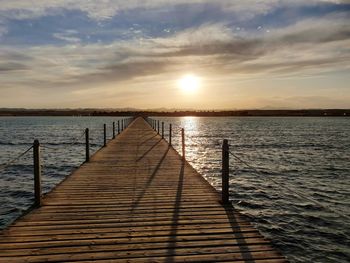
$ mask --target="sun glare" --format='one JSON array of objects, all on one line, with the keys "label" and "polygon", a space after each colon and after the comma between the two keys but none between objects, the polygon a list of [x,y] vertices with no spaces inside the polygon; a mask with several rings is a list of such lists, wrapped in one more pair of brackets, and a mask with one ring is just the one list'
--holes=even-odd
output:
[{"label": "sun glare", "polygon": [[178,86],[184,91],[188,93],[192,93],[196,91],[200,86],[200,78],[194,75],[190,74],[182,77],[178,82]]}]

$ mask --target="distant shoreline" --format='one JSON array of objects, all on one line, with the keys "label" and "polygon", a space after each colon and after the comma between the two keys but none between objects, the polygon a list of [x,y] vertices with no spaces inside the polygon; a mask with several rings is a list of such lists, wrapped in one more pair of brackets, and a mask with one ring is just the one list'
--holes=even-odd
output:
[{"label": "distant shoreline", "polygon": [[124,110],[109,110],[87,109],[69,109],[61,110],[57,109],[53,110],[49,109],[37,109],[33,110],[29,109],[2,109],[0,112],[0,116],[4,117],[5,116],[147,116],[180,117],[188,116],[209,117],[249,116],[261,116],[280,117],[284,116],[289,117],[297,116],[302,117],[302,116],[309,117],[327,117],[331,116],[346,117],[350,117],[350,109],[332,109],[298,110],[242,110],[220,111],[152,111]]}]

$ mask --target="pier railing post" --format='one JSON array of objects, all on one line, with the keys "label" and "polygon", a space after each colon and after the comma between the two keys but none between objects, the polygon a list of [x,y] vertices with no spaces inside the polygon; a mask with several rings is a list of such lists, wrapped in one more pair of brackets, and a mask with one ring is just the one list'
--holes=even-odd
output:
[{"label": "pier railing post", "polygon": [[103,147],[107,146],[106,145],[107,138],[106,137],[106,124],[104,124],[104,142]]},{"label": "pier railing post", "polygon": [[162,122],[162,139],[164,139],[164,122]]},{"label": "pier railing post", "polygon": [[117,124],[118,128],[118,134],[120,134],[120,123],[119,119]]},{"label": "pier railing post", "polygon": [[34,174],[34,199],[35,197],[34,205],[36,206],[41,206],[42,203],[41,198],[41,173],[40,154],[40,144],[38,140],[34,140],[33,149],[33,154]]},{"label": "pier railing post", "polygon": [[115,122],[113,122],[113,139],[115,139]]},{"label": "pier railing post", "polygon": [[185,160],[185,137],[184,128],[181,129],[182,141],[182,159]]},{"label": "pier railing post", "polygon": [[223,140],[222,151],[222,201],[224,204],[228,204],[229,202],[229,149],[228,140],[224,139],[226,140]]},{"label": "pier railing post", "polygon": [[160,123],[158,119],[157,124],[157,132],[159,135],[160,131]]},{"label": "pier railing post", "polygon": [[86,148],[85,155],[85,162],[89,162],[90,158],[89,147],[89,130],[87,127],[85,130],[85,144]]},{"label": "pier railing post", "polygon": [[169,124],[169,144],[171,147],[172,143],[172,124]]}]

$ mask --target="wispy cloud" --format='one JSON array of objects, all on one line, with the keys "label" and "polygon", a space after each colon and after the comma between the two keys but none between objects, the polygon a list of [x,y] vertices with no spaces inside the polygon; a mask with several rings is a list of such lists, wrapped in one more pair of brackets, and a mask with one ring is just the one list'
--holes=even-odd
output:
[{"label": "wispy cloud", "polygon": [[[26,19],[48,15],[62,9],[67,10],[80,10],[87,13],[92,19],[100,20],[109,19],[120,12],[137,8],[145,9],[156,8],[172,8],[173,6],[186,4],[209,5],[213,2],[209,0],[175,0],[170,2],[166,0],[143,0],[145,1],[131,0],[127,1],[121,0],[88,1],[82,0],[54,0],[36,1],[35,5],[32,2],[23,0],[1,0],[0,12],[7,12],[8,17],[13,17],[16,19]],[[277,7],[282,5],[290,7],[291,6],[305,5],[305,1],[301,0],[295,0],[291,1],[283,0],[269,0],[261,1],[251,0],[241,1],[221,0],[217,4],[229,12],[234,12],[237,14],[241,14],[242,18],[250,19],[257,14],[265,14]],[[337,4],[348,3],[348,0],[309,0],[306,5],[313,5],[323,3],[332,3]]]},{"label": "wispy cloud", "polygon": [[77,43],[81,41],[81,39],[75,36],[77,35],[75,34],[79,33],[75,30],[64,30],[66,31],[54,33],[53,36],[54,37],[58,39],[63,40],[70,43]]}]

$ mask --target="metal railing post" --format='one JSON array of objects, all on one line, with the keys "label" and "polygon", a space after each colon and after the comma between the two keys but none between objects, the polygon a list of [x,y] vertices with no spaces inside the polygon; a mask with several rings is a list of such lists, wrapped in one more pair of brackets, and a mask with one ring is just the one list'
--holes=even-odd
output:
[{"label": "metal railing post", "polygon": [[182,159],[185,160],[185,137],[184,128],[181,129],[182,141]]},{"label": "metal railing post", "polygon": [[107,138],[106,137],[106,124],[104,124],[104,142],[103,147],[107,146],[106,145]]},{"label": "metal railing post", "polygon": [[42,202],[41,197],[41,173],[40,154],[40,144],[38,140],[34,140],[33,149],[33,154],[34,174],[34,199],[35,197],[34,205],[37,206],[41,206]]},{"label": "metal railing post", "polygon": [[115,139],[115,122],[113,122],[113,134],[112,132],[113,135],[113,139]]},{"label": "metal railing post", "polygon": [[89,130],[87,127],[85,130],[85,144],[86,148],[85,155],[85,162],[89,162],[90,158],[89,147]]},{"label": "metal railing post", "polygon": [[169,144],[171,147],[172,143],[172,124],[169,124]]},{"label": "metal railing post", "polygon": [[228,140],[224,139],[223,141],[222,150],[222,201],[224,204],[228,204],[229,202],[229,149]]},{"label": "metal railing post", "polygon": [[164,139],[164,122],[162,122],[162,139]]},{"label": "metal railing post", "polygon": [[120,123],[119,119],[117,124],[118,128],[118,134],[120,134]]}]

